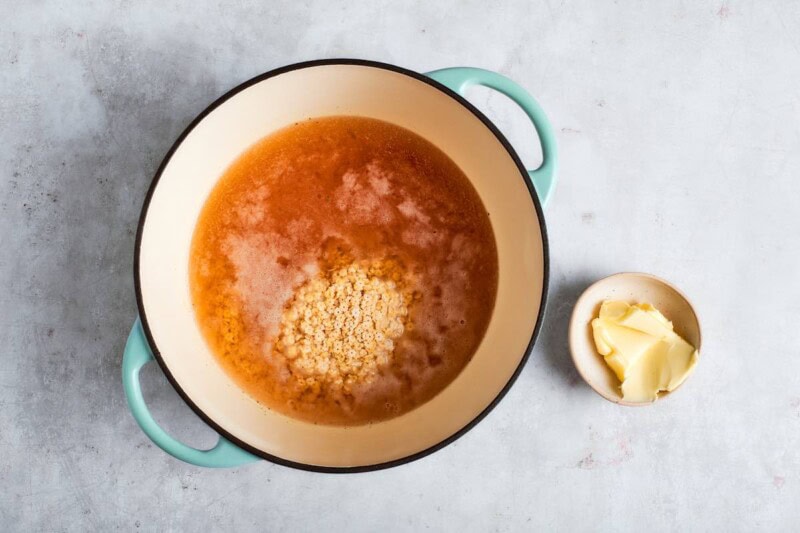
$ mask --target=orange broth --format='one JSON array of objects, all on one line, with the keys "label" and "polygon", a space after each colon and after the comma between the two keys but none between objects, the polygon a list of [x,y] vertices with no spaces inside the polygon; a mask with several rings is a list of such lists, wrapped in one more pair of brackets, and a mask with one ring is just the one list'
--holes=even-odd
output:
[{"label": "orange broth", "polygon": [[[194,232],[190,260],[190,287],[198,325],[217,360],[238,385],[264,406],[309,422],[336,425],[356,425],[390,419],[419,406],[444,389],[468,363],[484,335],[491,316],[496,295],[498,271],[496,246],[488,214],[468,178],[446,154],[417,134],[386,122],[360,117],[341,116],[307,120],[267,136],[241,155],[227,170],[206,200]],[[348,261],[389,261],[396,279],[412,294],[405,329],[396,341],[390,358],[372,382],[357,384],[345,391],[322,385],[311,389],[276,347],[280,321],[298,287]]]}]

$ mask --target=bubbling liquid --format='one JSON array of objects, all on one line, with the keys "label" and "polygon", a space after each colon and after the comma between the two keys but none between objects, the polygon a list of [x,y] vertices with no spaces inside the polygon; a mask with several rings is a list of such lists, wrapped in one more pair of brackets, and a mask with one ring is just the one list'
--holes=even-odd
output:
[{"label": "bubbling liquid", "polygon": [[[476,191],[458,166],[434,145],[406,129],[375,119],[341,116],[307,120],[268,136],[241,155],[224,174],[205,203],[195,230],[190,258],[190,286],[198,325],[220,364],[239,386],[264,406],[294,417],[319,424],[356,425],[389,419],[417,407],[444,389],[468,363],[485,333],[495,301],[498,271],[496,247],[488,215]],[[362,333],[372,344],[361,346],[334,328],[340,325]],[[371,316],[384,300],[395,313]],[[336,300],[342,291],[356,291],[356,300]],[[367,361],[370,372],[350,371]],[[356,273],[352,283],[341,277],[343,271]],[[337,355],[343,341],[346,355]]]}]

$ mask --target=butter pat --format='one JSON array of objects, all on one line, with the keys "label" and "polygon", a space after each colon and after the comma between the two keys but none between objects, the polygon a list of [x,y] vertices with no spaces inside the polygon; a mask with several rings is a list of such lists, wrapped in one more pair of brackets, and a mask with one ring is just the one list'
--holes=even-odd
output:
[{"label": "butter pat", "polygon": [[605,301],[601,306],[599,314],[591,323],[596,348],[620,380],[623,399],[632,402],[651,402],[656,400],[660,391],[671,391],[680,385],[691,372],[697,362],[698,354],[696,349],[674,332],[672,323],[654,307],[646,303],[633,305],[620,301]]}]

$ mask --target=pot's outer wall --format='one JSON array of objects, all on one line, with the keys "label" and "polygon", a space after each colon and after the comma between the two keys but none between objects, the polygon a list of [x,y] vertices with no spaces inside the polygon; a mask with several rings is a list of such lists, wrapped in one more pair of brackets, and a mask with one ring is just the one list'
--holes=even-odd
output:
[{"label": "pot's outer wall", "polygon": [[[538,330],[546,296],[547,244],[541,208],[525,171],[510,145],[487,119],[460,97],[422,75],[387,65],[349,60],[330,60],[291,66],[263,75],[224,95],[179,140],[158,172],[144,207],[136,248],[136,289],[144,330],[161,366],[180,394],[202,418],[232,442],[257,455],[293,466],[339,471],[383,467],[419,457],[451,441],[477,421],[499,400],[520,370]],[[363,115],[390,121],[428,138],[454,160],[470,178],[489,212],[497,242],[500,272],[495,312],[483,341],[469,365],[443,392],[421,407],[398,418],[374,425],[349,428],[316,426],[284,417],[261,407],[241,391],[220,368],[208,350],[195,323],[188,291],[188,253],[194,224],[204,200],[228,164],[249,145],[278,128],[309,117],[339,114]]]}]

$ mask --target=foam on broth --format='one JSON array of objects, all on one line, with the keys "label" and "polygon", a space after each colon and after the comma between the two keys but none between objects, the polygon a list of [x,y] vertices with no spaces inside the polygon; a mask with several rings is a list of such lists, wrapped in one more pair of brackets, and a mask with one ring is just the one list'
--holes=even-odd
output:
[{"label": "foam on broth", "polygon": [[[282,413],[316,423],[352,425],[384,420],[411,410],[433,397],[451,382],[470,360],[488,326],[496,295],[498,270],[496,247],[488,215],[471,183],[455,163],[434,145],[406,129],[375,119],[342,116],[313,119],[290,126],[261,140],[233,163],[212,191],[200,215],[193,238],[190,262],[190,286],[197,319],[208,345],[228,374],[257,401]],[[407,326],[395,343],[391,358],[374,380],[351,387],[347,392],[326,387],[311,394],[276,347],[281,317],[299,286],[347,261],[376,261],[389,261],[402,272],[400,283],[415,295],[409,305]]]}]

